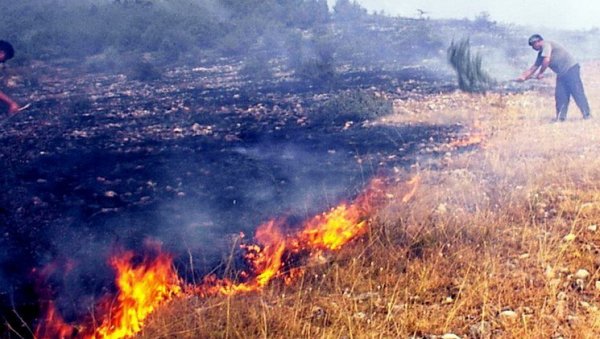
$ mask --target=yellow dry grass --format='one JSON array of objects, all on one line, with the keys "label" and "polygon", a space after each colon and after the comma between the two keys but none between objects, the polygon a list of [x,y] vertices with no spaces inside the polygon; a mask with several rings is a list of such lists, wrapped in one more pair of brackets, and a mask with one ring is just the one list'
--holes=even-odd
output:
[{"label": "yellow dry grass", "polygon": [[[403,173],[403,177],[420,176],[421,184],[410,202],[392,201],[373,218],[370,234],[329,257],[326,263],[307,268],[308,273],[288,287],[276,282],[260,293],[203,299],[195,297],[174,301],[152,316],[140,338],[442,338],[514,338],[600,338],[600,230],[596,229],[600,222],[600,64],[591,62],[583,66],[583,76],[594,119],[585,122],[573,102],[566,123],[552,123],[554,102],[551,91],[533,91],[517,94],[472,95],[461,93],[433,95],[422,99],[395,102],[395,115],[378,122],[391,125],[424,123],[433,124],[459,123],[467,126],[471,136],[482,136],[484,140],[480,146],[460,153],[456,147],[447,149],[444,157],[431,157],[425,152],[411,173]],[[390,196],[403,196],[391,190]]]}]

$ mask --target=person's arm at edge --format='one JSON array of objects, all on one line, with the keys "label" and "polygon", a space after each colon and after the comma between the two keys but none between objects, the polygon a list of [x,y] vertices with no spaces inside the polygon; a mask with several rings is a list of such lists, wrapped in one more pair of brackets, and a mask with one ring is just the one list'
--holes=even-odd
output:
[{"label": "person's arm at edge", "polygon": [[19,106],[17,103],[8,96],[1,91],[0,92],[0,100],[8,105],[9,111],[8,109],[9,114],[14,114],[18,112],[20,107]]}]

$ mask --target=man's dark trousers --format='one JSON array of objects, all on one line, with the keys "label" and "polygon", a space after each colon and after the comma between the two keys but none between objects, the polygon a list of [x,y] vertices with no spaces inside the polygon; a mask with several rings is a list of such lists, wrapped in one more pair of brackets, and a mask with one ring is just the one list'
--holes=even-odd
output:
[{"label": "man's dark trousers", "polygon": [[570,100],[570,96],[573,96],[576,103],[582,113],[584,118],[589,118],[590,114],[590,108],[584,90],[580,75],[580,66],[577,64],[569,69],[568,71],[561,75],[557,76],[555,94],[557,118],[560,120],[565,120],[567,113]]}]

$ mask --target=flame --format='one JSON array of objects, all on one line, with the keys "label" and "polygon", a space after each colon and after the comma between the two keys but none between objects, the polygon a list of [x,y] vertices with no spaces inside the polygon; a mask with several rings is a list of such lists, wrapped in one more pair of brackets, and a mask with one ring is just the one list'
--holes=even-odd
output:
[{"label": "flame", "polygon": [[364,192],[351,204],[343,203],[322,214],[318,215],[304,223],[303,227],[295,234],[284,236],[282,232],[283,226],[280,222],[270,221],[262,225],[258,228],[254,238],[262,246],[252,245],[242,245],[243,249],[247,251],[245,258],[252,268],[252,272],[248,276],[252,277],[247,282],[235,283],[228,279],[218,279],[214,276],[209,276],[204,279],[204,283],[195,289],[202,296],[219,294],[229,295],[260,290],[274,278],[283,275],[285,283],[290,283],[292,279],[302,275],[303,269],[296,267],[285,267],[288,271],[283,273],[285,253],[294,253],[305,252],[311,257],[324,250],[337,250],[350,241],[364,234],[368,229],[367,219],[383,195],[383,180],[375,179]]},{"label": "flame", "polygon": [[483,143],[485,139],[484,138],[482,134],[478,133],[472,133],[474,134],[469,134],[465,137],[451,141],[452,142],[448,143],[449,147],[454,148],[469,147],[467,146],[477,145]]},{"label": "flame", "polygon": [[106,319],[90,338],[122,338],[129,337],[141,331],[144,321],[156,308],[161,303],[181,293],[181,287],[179,279],[172,266],[172,260],[169,256],[162,254],[152,261],[136,265],[131,263],[134,256],[132,252],[126,252],[124,255],[112,258],[111,263],[117,272],[116,282],[119,292],[117,299],[117,306],[111,308],[110,317]]},{"label": "flame", "polygon": [[301,241],[310,244],[319,249],[323,249],[338,250],[349,241],[365,233],[367,229],[367,223],[359,206],[342,204],[328,212],[318,216],[307,222],[306,227],[300,234]]},{"label": "flame", "polygon": [[[240,282],[225,278],[220,279],[213,275],[206,276],[201,284],[194,286],[187,286],[190,291],[202,296],[217,295],[232,295],[261,290],[277,277],[282,277],[284,282],[288,283],[303,275],[304,268],[299,265],[290,265],[289,257],[305,255],[310,258],[315,258],[325,251],[335,251],[340,249],[346,244],[367,232],[369,218],[385,199],[384,180],[374,179],[366,190],[351,203],[343,203],[306,221],[296,233],[284,234],[283,230],[288,228],[282,221],[272,220],[265,223],[258,228],[254,236],[255,244],[244,244],[240,246],[245,252],[244,258],[249,267],[249,271],[239,273]],[[90,334],[81,333],[83,338],[123,338],[130,337],[141,331],[146,318],[162,303],[182,294],[182,284],[172,265],[172,257],[161,253],[153,260],[148,260],[138,264],[133,264],[134,255],[131,251],[111,259],[111,264],[115,269],[117,274],[116,282],[118,293],[115,302],[116,306],[105,303],[106,317],[99,326]],[[72,337],[75,327],[65,324],[57,313],[55,307],[50,307],[45,326],[46,331],[38,331],[41,338],[55,338]],[[401,200],[406,203],[414,194],[421,179],[417,176],[408,182],[408,191]]]},{"label": "flame", "polygon": [[254,279],[243,283],[233,283],[231,280],[225,279],[221,281],[213,279],[214,277],[207,278],[208,285],[214,285],[214,287],[204,290],[203,294],[213,294],[217,292],[224,295],[232,295],[241,292],[247,292],[259,290],[265,286],[272,278],[276,276],[282,264],[283,254],[286,248],[286,241],[280,231],[280,227],[276,221],[272,220],[258,227],[255,238],[263,246],[249,245],[242,246],[248,251],[245,258],[252,266],[252,270],[256,275]]},{"label": "flame", "polygon": [[72,338],[75,332],[75,328],[64,321],[53,302],[49,302],[47,306],[45,320],[37,326],[35,334],[35,338]]}]

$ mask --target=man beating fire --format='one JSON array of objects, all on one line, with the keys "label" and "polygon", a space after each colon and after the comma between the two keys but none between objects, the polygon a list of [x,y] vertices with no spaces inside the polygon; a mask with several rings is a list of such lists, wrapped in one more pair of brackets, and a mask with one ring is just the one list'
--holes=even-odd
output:
[{"label": "man beating fire", "polygon": [[524,81],[533,77],[536,71],[539,68],[536,78],[543,79],[543,74],[548,67],[557,74],[555,92],[556,114],[556,121],[564,121],[566,118],[570,97],[573,97],[582,114],[584,119],[590,119],[590,108],[584,90],[580,75],[580,66],[566,49],[560,45],[554,42],[544,40],[540,34],[534,34],[529,39],[529,45],[538,52],[535,63],[518,78],[517,81]]},{"label": "man beating fire", "polygon": [[[10,59],[14,56],[14,50],[11,44],[5,41],[0,40],[0,63],[4,63],[6,61]],[[8,111],[9,115],[16,114],[20,109],[19,105],[12,99],[7,95],[0,91],[0,101],[4,102],[8,107]]]}]

